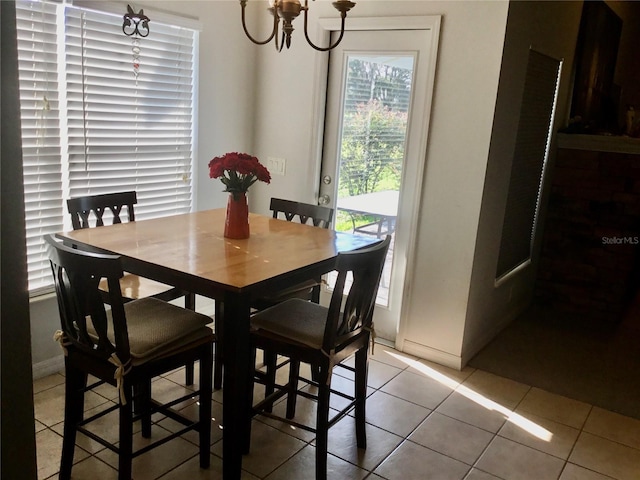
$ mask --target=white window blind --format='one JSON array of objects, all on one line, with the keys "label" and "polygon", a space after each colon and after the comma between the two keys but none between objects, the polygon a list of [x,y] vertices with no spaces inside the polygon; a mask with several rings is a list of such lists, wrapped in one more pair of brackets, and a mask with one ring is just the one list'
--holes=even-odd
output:
[{"label": "white window blind", "polygon": [[[151,20],[150,36],[137,39],[122,33],[122,16],[68,5],[19,0],[19,15],[30,16],[17,29],[25,38],[19,45],[21,80],[21,98],[25,152],[28,143],[57,146],[57,158],[47,159],[40,148],[25,157],[42,177],[43,168],[56,174],[57,190],[46,197],[51,204],[51,213],[42,212],[43,187],[39,177],[30,178],[25,167],[25,191],[35,182],[39,197],[27,203],[27,235],[33,245],[33,255],[28,254],[30,290],[50,285],[50,267],[41,245],[42,234],[68,228],[66,198],[130,190],[137,191],[136,220],[189,212],[192,207],[193,120],[194,84],[194,56],[197,31]],[[40,10],[52,11],[49,28],[52,32],[49,50],[27,43],[35,31],[42,31]],[[45,56],[47,61],[41,68],[44,78],[61,79],[59,85],[49,81],[37,91],[31,86],[29,66],[33,57]],[[58,112],[53,100],[60,98],[60,126],[53,131],[53,118]],[[47,97],[52,108],[43,115],[43,90],[54,90]],[[134,48],[139,50],[139,69],[134,74]],[[30,131],[23,118],[32,116],[36,131]],[[41,126],[43,117],[51,118],[45,130]],[[40,217],[57,221],[43,226]]]},{"label": "white window blind", "polygon": [[414,58],[410,55],[395,55],[391,57],[380,54],[362,55],[355,54],[348,57],[341,144],[340,149],[340,174],[339,197],[351,196],[383,190],[399,190],[403,164],[413,72],[413,64]]},{"label": "white window blind", "polygon": [[120,16],[67,7],[65,41],[66,45],[70,196],[105,193],[121,190],[137,190],[139,203],[135,210],[137,219],[188,212],[191,207],[192,111],[193,85],[193,31],[151,22],[151,35],[139,39],[140,57],[139,76],[134,75],[132,50],[136,41],[122,33]]},{"label": "white window blind", "polygon": [[63,193],[62,176],[59,93],[57,70],[58,57],[57,50],[57,8],[55,4],[30,1],[20,1],[16,4],[22,137],[28,274],[30,291],[50,284],[51,271],[44,249],[42,235],[62,230],[63,224],[62,198]]}]

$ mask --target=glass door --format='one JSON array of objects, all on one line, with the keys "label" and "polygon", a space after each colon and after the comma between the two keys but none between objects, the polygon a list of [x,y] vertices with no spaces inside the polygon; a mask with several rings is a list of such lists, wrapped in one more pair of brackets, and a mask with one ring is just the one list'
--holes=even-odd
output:
[{"label": "glass door", "polygon": [[[330,53],[328,94],[322,171],[320,181],[320,203],[332,206],[336,209],[334,224],[336,230],[382,238],[391,234],[392,240],[377,298],[375,325],[379,337],[393,341],[397,331],[406,273],[406,261],[412,221],[421,179],[416,178],[426,155],[421,141],[425,135],[421,131],[429,112],[413,105],[424,105],[429,77],[430,40],[433,33],[429,30],[350,31],[340,45]],[[329,292],[333,280],[329,275]]]}]

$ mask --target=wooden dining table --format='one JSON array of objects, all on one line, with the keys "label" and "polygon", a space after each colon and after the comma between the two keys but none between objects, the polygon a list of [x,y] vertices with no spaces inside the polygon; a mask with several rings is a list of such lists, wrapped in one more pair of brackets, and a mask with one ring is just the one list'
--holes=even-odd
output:
[{"label": "wooden dining table", "polygon": [[156,280],[222,302],[224,306],[223,323],[224,339],[222,343],[224,362],[223,389],[223,479],[238,480],[241,476],[242,455],[249,450],[251,419],[250,379],[253,372],[249,340],[250,326],[250,307],[252,298],[264,297],[293,284],[319,276],[332,270],[338,253],[368,246],[379,241],[369,236],[359,236],[272,218],[250,213],[250,237],[241,241],[224,238],[225,209],[215,209],[192,213],[59,233],[57,237],[82,249],[111,253],[121,256],[124,271]]}]

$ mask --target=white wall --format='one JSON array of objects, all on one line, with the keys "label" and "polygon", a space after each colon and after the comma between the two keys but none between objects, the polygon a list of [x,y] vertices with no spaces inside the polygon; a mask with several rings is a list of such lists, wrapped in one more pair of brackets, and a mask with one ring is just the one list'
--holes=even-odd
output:
[{"label": "white wall", "polygon": [[[415,265],[411,283],[411,293],[405,310],[403,338],[410,339],[401,348],[454,365],[459,365],[476,236],[500,67],[508,3],[502,1],[410,2],[359,2],[347,18],[371,16],[443,15],[424,185],[418,239],[417,257],[408,263]],[[265,211],[270,196],[275,192],[282,196],[305,201],[314,201],[318,182],[314,175],[319,159],[309,141],[315,137],[313,111],[313,88],[326,80],[317,77],[316,60],[319,55],[306,45],[301,30],[295,30],[292,49],[278,55],[269,48],[261,52],[255,149],[260,158],[275,156],[287,158],[287,177],[276,177],[272,185],[253,187],[252,206],[255,211]],[[311,11],[316,16],[335,16],[329,4],[311,3]]]},{"label": "white wall", "polygon": [[[504,1],[471,1],[441,2],[398,1],[385,2],[359,2],[348,17],[416,15],[442,15],[442,27],[423,191],[417,253],[405,319],[405,337],[413,340],[403,347],[428,358],[433,352],[444,355],[435,359],[455,366],[460,360],[474,250],[499,74],[508,3]],[[200,55],[197,173],[197,210],[223,206],[226,198],[218,181],[208,179],[206,166],[210,158],[232,150],[247,151],[265,161],[270,155],[287,159],[287,176],[273,178],[271,185],[257,184],[250,191],[251,211],[268,213],[268,199],[273,195],[312,202],[317,188],[316,170],[320,161],[314,141],[321,137],[315,91],[324,88],[325,79],[320,77],[318,68],[328,55],[316,52],[306,45],[302,29],[302,18],[298,20],[291,50],[277,54],[272,45],[257,48],[245,38],[240,25],[240,6],[235,2],[166,1],[158,4],[165,10],[198,17],[202,24]],[[337,16],[329,2],[312,2],[309,35],[317,39],[317,18]],[[266,30],[265,2],[250,2],[249,18]],[[153,20],[153,7],[150,3],[145,11]],[[38,315],[34,321],[52,322]]]},{"label": "white wall", "polygon": [[508,4],[504,2],[452,2],[440,6],[444,14],[432,117],[422,203],[422,216],[419,227],[417,257],[408,261],[415,266],[406,318],[400,320],[408,325],[403,335],[406,339],[404,350],[452,366],[459,367],[462,336],[465,322],[475,241],[496,96]]},{"label": "white wall", "polygon": [[[418,232],[416,258],[409,262],[414,265],[401,338],[408,339],[401,348],[455,367],[466,361],[463,355],[495,322],[492,315],[503,316],[502,299],[491,290],[486,272],[495,271],[495,232],[504,207],[500,194],[506,192],[504,167],[514,131],[507,132],[502,143],[500,130],[514,113],[509,110],[493,126],[509,3],[502,1],[360,1],[348,16],[443,15],[429,139]],[[208,179],[207,162],[213,157],[229,151],[247,151],[265,161],[270,155],[287,159],[287,175],[273,178],[271,185],[257,183],[250,191],[251,211],[268,213],[268,199],[274,195],[313,203],[317,188],[315,174],[318,166],[317,141],[321,136],[321,113],[315,107],[319,97],[313,91],[324,86],[319,67],[328,55],[316,52],[305,44],[301,18],[297,21],[291,50],[276,54],[272,45],[257,47],[245,38],[240,23],[240,8],[237,1],[163,1],[144,4],[145,12],[153,19],[154,8],[196,17],[201,21],[198,130],[199,149],[196,155],[197,210],[224,206],[226,198],[219,181]],[[57,326],[57,313],[53,300],[31,308],[35,363],[49,361],[50,334]],[[310,35],[317,39],[317,18],[337,15],[328,1],[311,2]],[[249,14],[252,24],[266,30],[265,2],[249,2]],[[555,21],[556,9],[548,2],[553,13],[539,18],[560,28],[563,17]],[[484,196],[486,174],[490,192],[497,181],[496,197]]]},{"label": "white wall", "polygon": [[[200,34],[198,120],[198,148],[194,175],[196,182],[196,211],[224,206],[227,198],[220,181],[208,178],[208,163],[212,158],[230,151],[251,152],[255,125],[255,88],[257,49],[246,39],[241,27],[239,2],[221,1],[161,1],[162,9],[169,9],[199,18],[202,24],[202,30]],[[153,9],[149,7],[144,12],[152,18]]]},{"label": "white wall", "polygon": [[[197,134],[199,147],[196,153],[194,172],[196,193],[195,208],[200,210],[225,206],[227,197],[219,180],[209,179],[207,165],[211,158],[231,150],[252,151],[254,123],[256,60],[258,51],[245,37],[240,24],[240,5],[234,1],[172,1],[136,3],[135,8],[143,8],[153,23],[154,13],[158,10],[197,19],[201,22],[198,81],[199,89],[197,120]],[[33,362],[35,366],[34,374],[40,376],[54,371],[63,364],[59,347],[52,339],[53,332],[59,327],[57,306],[53,294],[30,301],[30,306]]]},{"label": "white wall", "polygon": [[[541,225],[537,232],[531,264],[511,277],[499,286],[495,287],[495,275],[512,162],[529,50],[530,46],[540,52],[558,59],[564,59],[560,85],[554,134],[558,127],[566,125],[570,98],[572,66],[582,7],[582,2],[542,2],[514,2],[510,3],[504,55],[490,149],[475,255],[468,309],[465,324],[462,358],[464,363],[489,341],[511,320],[527,306],[532,298],[543,229]],[[555,149],[552,145],[547,173],[552,173]],[[543,211],[548,191],[547,187],[544,192]]]}]

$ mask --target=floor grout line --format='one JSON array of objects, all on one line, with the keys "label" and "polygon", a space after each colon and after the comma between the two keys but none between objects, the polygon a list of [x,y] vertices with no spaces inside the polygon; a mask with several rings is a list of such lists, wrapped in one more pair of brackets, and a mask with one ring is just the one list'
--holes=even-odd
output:
[{"label": "floor grout line", "polygon": [[[577,465],[569,460],[574,452],[583,433],[588,433],[603,440],[639,452],[640,457],[640,450],[632,446],[595,433],[584,431],[585,427],[594,410],[593,406],[589,404],[589,409],[581,423],[579,428],[554,420],[549,419],[534,412],[521,412],[522,416],[529,413],[566,427],[574,429],[578,432],[568,453],[566,459],[543,451],[526,444],[502,435],[503,427],[509,419],[505,419],[500,427],[494,432],[478,426],[463,419],[437,411],[457,390],[453,389],[441,400],[433,408],[425,406],[398,395],[381,390],[404,371],[418,376],[421,374],[410,371],[408,366],[403,369],[377,360],[371,360],[393,368],[398,368],[398,372],[375,387],[368,387],[369,393],[368,398],[377,393],[388,395],[425,409],[429,411],[425,418],[423,419],[405,435],[400,435],[401,441],[376,463],[365,468],[351,462],[342,456],[331,453],[329,454],[354,467],[359,468],[366,472],[365,478],[373,477],[377,469],[398,451],[405,442],[427,449],[468,466],[469,468],[463,478],[469,476],[474,469],[496,476],[496,473],[488,472],[477,467],[478,463],[489,450],[498,438],[521,445],[563,462],[558,478],[560,479],[569,465]],[[493,435],[471,464],[412,440],[410,438],[435,412],[463,424],[477,428]],[[272,475],[307,448],[313,448],[313,440],[307,441],[294,436],[287,432],[263,422],[267,427],[275,429],[279,432],[292,437],[304,444],[301,448],[293,452],[285,458],[267,474],[262,479]],[[177,469],[192,461],[197,454],[181,462],[162,473],[153,480],[160,480]],[[527,390],[510,411],[515,412],[523,403],[525,399],[532,391],[534,387],[528,386]],[[49,425],[36,418],[44,427],[39,433],[49,430],[62,439],[60,434],[52,428],[61,424],[59,422]],[[86,459],[80,460],[83,462],[93,457],[111,468],[112,467],[95,454],[100,452],[92,453],[79,446],[78,447],[88,454]],[[168,373],[164,378],[177,388],[185,388],[182,384],[167,377]],[[398,437],[398,434],[368,422],[371,426]],[[598,471],[589,466],[578,465],[586,470],[604,475],[604,473]],[[210,449],[211,455],[220,458],[213,451],[213,447],[222,440],[218,440],[212,444]],[[61,385],[57,384],[46,389],[38,391],[35,396]],[[99,396],[105,399],[98,407],[112,400],[98,393]],[[464,385],[471,375],[458,382],[458,386]],[[173,376],[182,372],[170,372]],[[55,478],[57,473],[46,478]],[[191,444],[195,445],[193,441],[185,438]],[[348,381],[353,380],[340,376]],[[216,404],[220,402],[213,400]],[[160,427],[168,431],[165,427]]]}]

